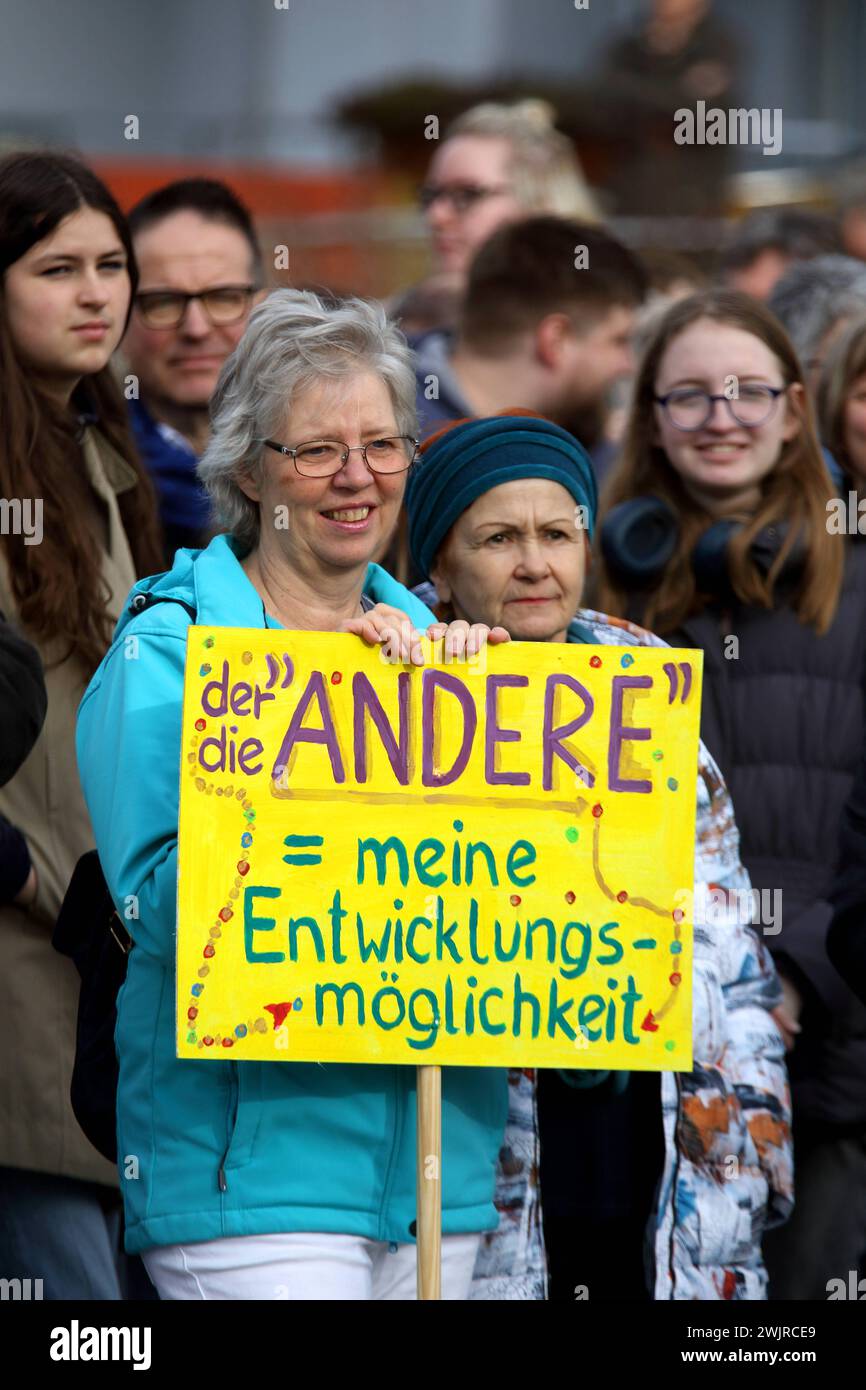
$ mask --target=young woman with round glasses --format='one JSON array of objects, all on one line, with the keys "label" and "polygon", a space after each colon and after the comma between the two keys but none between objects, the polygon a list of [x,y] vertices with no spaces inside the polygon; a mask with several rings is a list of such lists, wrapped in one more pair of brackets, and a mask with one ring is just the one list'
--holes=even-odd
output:
[{"label": "young woman with round glasses", "polygon": [[776,1015],[787,1044],[793,1089],[797,1204],[792,1221],[765,1241],[771,1298],[825,1298],[827,1279],[855,1266],[866,1242],[866,1013],[846,990],[827,958],[824,940],[831,912],[825,900],[834,871],[841,814],[864,738],[864,627],[866,623],[866,547],[857,538],[832,534],[826,522],[833,489],[819,447],[801,365],[779,322],[758,301],[734,292],[711,290],[678,302],[661,319],[639,366],[622,454],[608,485],[602,513],[597,607],[648,625],[674,645],[704,650],[702,735],[729,784],[757,909],[752,924],[773,951],[785,988],[785,1002]]}]

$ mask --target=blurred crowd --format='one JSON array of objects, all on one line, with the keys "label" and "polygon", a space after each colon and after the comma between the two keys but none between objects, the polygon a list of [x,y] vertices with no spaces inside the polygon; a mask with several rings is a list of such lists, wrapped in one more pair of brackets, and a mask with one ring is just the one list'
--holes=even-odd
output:
[{"label": "blurred crowd", "polygon": [[[380,1157],[395,1119],[370,1068],[311,1069],[209,1062],[204,1079],[174,1057],[173,943],[180,685],[188,621],[344,630],[375,643],[400,614],[465,650],[486,640],[669,644],[705,654],[695,876],[726,909],[695,925],[695,1071],[682,1077],[642,1073],[457,1071],[445,1139],[443,1276],[448,1297],[588,1297],[624,1301],[675,1297],[828,1299],[836,1281],[866,1273],[866,658],[866,190],[835,210],[762,209],[733,226],[710,271],[675,253],[640,255],[608,230],[573,149],[540,100],[468,110],[438,142],[420,195],[432,252],[430,276],[382,305],[304,288],[271,290],[252,217],[228,185],[195,177],[156,189],[126,215],[80,159],[37,150],[0,162],[1,697],[0,1022],[7,1062],[0,1080],[0,1275],[42,1278],[50,1298],[263,1297],[277,1284],[299,1297],[411,1297],[413,1160]],[[142,900],[117,1013],[117,1161],[86,1138],[70,1100],[73,1063],[84,1065],[79,972],[51,941],[77,863],[96,847],[113,904]],[[681,63],[685,85],[725,94],[734,62],[703,36]],[[612,65],[646,100],[654,64],[626,44]],[[120,635],[138,632],[147,657],[124,662]],[[780,908],[742,919],[743,890]],[[40,539],[13,523],[38,501]],[[268,523],[281,501],[292,510],[288,531]]]}]

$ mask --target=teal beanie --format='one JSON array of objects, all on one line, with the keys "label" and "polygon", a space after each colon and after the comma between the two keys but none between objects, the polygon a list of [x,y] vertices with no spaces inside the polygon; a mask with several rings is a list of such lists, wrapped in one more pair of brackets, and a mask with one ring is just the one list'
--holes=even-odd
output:
[{"label": "teal beanie", "polygon": [[586,509],[588,536],[592,538],[597,508],[597,487],[590,456],[573,435],[553,422],[539,417],[515,414],[466,420],[433,437],[408,477],[405,502],[408,516],[408,540],[414,563],[427,578],[441,544],[456,519],[480,496],[500,484],[525,478],[542,477],[558,482]]}]

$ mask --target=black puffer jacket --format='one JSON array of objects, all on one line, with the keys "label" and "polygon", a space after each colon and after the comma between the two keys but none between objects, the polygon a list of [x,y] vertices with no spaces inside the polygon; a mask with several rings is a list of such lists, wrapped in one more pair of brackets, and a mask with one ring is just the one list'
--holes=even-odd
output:
[{"label": "black puffer jacket", "polygon": [[665,638],[673,645],[700,647],[705,652],[702,736],[726,778],[741,835],[741,856],[756,890],[781,890],[781,931],[762,935],[778,966],[804,993],[803,1031],[788,1059],[795,1100],[794,1117],[851,1132],[866,1130],[866,1009],[844,983],[827,956],[826,937],[833,911],[829,899],[839,853],[841,816],[851,790],[866,731],[866,543],[856,538],[847,543],[845,581],[837,615],[828,633],[820,638],[782,603],[773,611],[742,607],[736,600],[711,606]]},{"label": "black puffer jacket", "polygon": [[835,914],[828,936],[828,948],[831,958],[842,976],[862,1001],[866,1004],[866,744],[864,744],[858,772],[843,818],[839,874],[833,886],[832,899]]}]

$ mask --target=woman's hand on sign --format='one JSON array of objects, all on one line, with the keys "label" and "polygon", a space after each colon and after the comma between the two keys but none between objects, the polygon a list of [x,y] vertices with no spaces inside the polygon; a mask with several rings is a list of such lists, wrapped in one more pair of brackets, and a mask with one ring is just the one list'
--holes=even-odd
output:
[{"label": "woman's hand on sign", "polygon": [[378,603],[362,616],[345,621],[340,630],[357,635],[370,645],[382,645],[382,659],[395,662],[410,662],[417,665],[424,665],[425,658],[421,643],[424,634],[416,629],[403,611],[382,603]]},{"label": "woman's hand on sign", "polygon": [[512,640],[504,627],[490,628],[483,623],[470,624],[464,620],[431,624],[424,633],[415,628],[403,611],[380,602],[362,616],[345,621],[340,630],[358,635],[370,645],[382,645],[383,660],[424,665],[426,660],[421,641],[425,635],[434,642],[444,638],[444,660],[470,659],[477,656],[489,640],[492,645]]},{"label": "woman's hand on sign", "polygon": [[433,642],[444,638],[444,660],[461,659],[470,659],[476,656],[488,642],[492,645],[511,641],[510,635],[505,628],[498,626],[491,628],[482,623],[470,624],[464,620],[455,620],[449,623],[436,623],[427,628],[427,635]]}]

